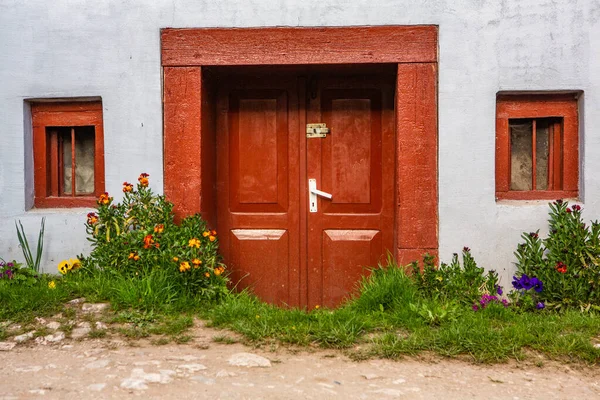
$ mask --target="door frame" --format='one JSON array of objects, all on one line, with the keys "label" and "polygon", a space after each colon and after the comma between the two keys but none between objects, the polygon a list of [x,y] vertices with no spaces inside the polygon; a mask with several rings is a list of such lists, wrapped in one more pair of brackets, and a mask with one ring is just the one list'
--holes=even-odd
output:
[{"label": "door frame", "polygon": [[414,26],[337,27],[200,28],[184,29],[169,28],[161,29],[161,62],[163,70],[164,195],[175,204],[176,217],[200,213],[212,226],[216,226],[216,205],[219,200],[216,195],[216,89],[208,67],[221,66],[297,65],[376,64],[398,64],[395,95],[396,153],[396,181],[395,256],[399,264],[403,265],[420,259],[424,253],[438,256],[438,134],[437,107],[438,27],[433,25]]}]

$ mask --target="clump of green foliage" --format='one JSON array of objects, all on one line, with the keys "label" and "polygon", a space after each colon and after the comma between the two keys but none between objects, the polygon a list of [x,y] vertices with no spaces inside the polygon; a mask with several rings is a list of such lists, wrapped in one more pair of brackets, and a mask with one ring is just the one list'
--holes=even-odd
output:
[{"label": "clump of green foliage", "polygon": [[468,247],[464,247],[462,253],[462,265],[456,252],[453,256],[451,262],[447,264],[442,262],[439,268],[435,265],[433,257],[429,256],[424,257],[422,270],[416,262],[411,265],[414,281],[420,293],[427,298],[438,298],[445,301],[455,301],[463,305],[471,305],[480,301],[482,295],[496,294],[499,290],[497,273],[493,270],[486,272],[484,268],[478,267]]},{"label": "clump of green foliage", "polygon": [[40,277],[40,274],[32,268],[26,267],[14,260],[10,262],[6,262],[0,258],[0,285],[15,285],[30,286],[35,285]]},{"label": "clump of green foliage", "polygon": [[[549,221],[549,235],[545,238],[540,238],[539,232],[523,233],[523,242],[519,244],[515,253],[517,270],[513,285],[517,290],[514,296],[515,301],[530,308],[534,304],[539,308],[563,309],[568,308],[578,308],[582,310],[600,309],[600,224],[597,220],[587,225],[582,219],[582,208],[578,205],[569,206],[568,202],[558,200],[550,204]],[[531,283],[532,279],[538,285],[534,288]]]},{"label": "clump of green foliage", "polygon": [[156,194],[150,189],[148,174],[143,173],[139,176],[137,186],[124,181],[123,187],[124,197],[121,203],[114,203],[112,198],[106,192],[99,197],[97,212],[88,213],[86,227],[88,238],[92,244],[91,254],[86,257],[80,256],[82,268],[72,270],[77,273],[99,272],[124,276],[132,279],[140,279],[151,274],[156,276],[158,271],[169,279],[175,291],[208,300],[218,300],[227,292],[225,268],[218,253],[218,243],[217,232],[209,229],[205,221],[198,215],[187,217],[179,224],[174,223],[173,205],[162,196]]}]

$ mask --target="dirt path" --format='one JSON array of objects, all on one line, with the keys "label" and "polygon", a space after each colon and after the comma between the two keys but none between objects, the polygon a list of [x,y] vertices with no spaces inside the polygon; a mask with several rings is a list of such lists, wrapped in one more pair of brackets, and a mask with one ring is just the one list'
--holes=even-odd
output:
[{"label": "dirt path", "polygon": [[[11,350],[0,352],[0,399],[42,398],[47,399],[111,399],[134,398],[157,399],[390,399],[398,398],[415,399],[600,399],[600,370],[570,367],[552,364],[541,368],[514,364],[483,366],[448,360],[425,361],[406,359],[401,361],[375,360],[353,362],[337,351],[295,352],[285,348],[274,351],[249,348],[238,343],[229,345],[214,342],[211,338],[222,333],[208,328],[196,327],[193,331],[193,340],[184,345],[153,345],[146,341],[138,341],[133,344],[109,339],[65,340],[59,343],[19,345]],[[246,362],[271,365],[261,367],[236,366],[231,363],[242,363]],[[244,352],[255,356],[244,356]]]}]

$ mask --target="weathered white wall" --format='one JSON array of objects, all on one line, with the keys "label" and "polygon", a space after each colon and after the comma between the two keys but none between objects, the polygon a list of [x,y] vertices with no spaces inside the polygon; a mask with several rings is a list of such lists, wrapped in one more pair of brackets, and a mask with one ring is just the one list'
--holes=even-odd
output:
[{"label": "weathered white wall", "polygon": [[546,226],[546,202],[499,204],[494,199],[495,96],[499,90],[583,90],[581,131],[582,153],[582,190],[586,218],[600,217],[600,156],[600,30],[600,0],[420,0],[167,0],[140,1],[82,0],[0,0],[0,257],[21,259],[14,229],[14,220],[20,219],[33,237],[43,215],[47,216],[46,270],[54,270],[57,261],[87,250],[83,224],[87,210],[26,211],[32,193],[31,148],[25,145],[29,126],[25,98],[101,96],[104,106],[106,179],[108,191],[118,196],[123,180],[134,181],[140,171],[149,172],[154,189],[162,188],[162,120],[159,28],[168,27],[328,26],[406,24],[436,24],[440,26],[439,103],[439,143],[440,247],[442,261],[468,244],[482,266],[503,271],[506,284],[520,233]]}]

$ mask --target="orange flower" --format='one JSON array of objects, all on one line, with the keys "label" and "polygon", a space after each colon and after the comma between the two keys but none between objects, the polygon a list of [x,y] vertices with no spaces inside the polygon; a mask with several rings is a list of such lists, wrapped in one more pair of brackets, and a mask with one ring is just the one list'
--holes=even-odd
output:
[{"label": "orange flower", "polygon": [[193,264],[195,269],[199,268],[199,267],[202,263],[202,261],[196,258],[192,260],[192,264]]},{"label": "orange flower", "polygon": [[140,256],[136,254],[133,258],[135,260],[133,261],[138,261],[140,258]]},{"label": "orange flower", "polygon": [[147,187],[149,183],[149,178],[148,180],[149,174],[145,173],[142,173],[138,178],[138,179],[140,186],[145,187]]},{"label": "orange flower", "polygon": [[205,274],[204,274],[206,278],[209,278],[210,277],[210,273],[209,272],[205,272]]},{"label": "orange flower", "polygon": [[203,231],[203,237],[206,237],[210,235],[210,232],[209,231],[205,231],[204,233]]},{"label": "orange flower", "polygon": [[161,234],[164,230],[164,226],[163,224],[159,224],[154,227],[154,233]]},{"label": "orange flower", "polygon": [[188,246],[190,247],[194,247],[199,248],[201,244],[199,240],[197,238],[193,238],[188,241]]},{"label": "orange flower", "polygon": [[216,276],[220,276],[224,271],[224,267],[220,266],[216,268],[215,267],[214,273]]},{"label": "orange flower", "polygon": [[179,268],[180,272],[184,272],[190,270],[191,268],[190,264],[187,262],[182,262]]},{"label": "orange flower", "polygon": [[173,257],[173,261],[176,262],[180,261],[179,260],[179,258],[177,257]]},{"label": "orange flower", "polygon": [[112,202],[113,198],[109,196],[108,192],[103,192],[99,197],[97,201],[98,205],[108,205]]},{"label": "orange flower", "polygon": [[160,243],[156,242],[158,243],[155,243],[155,247],[158,248],[160,247]]},{"label": "orange flower", "polygon": [[92,212],[87,214],[87,222],[89,225],[93,225],[97,223],[98,221],[98,215]]},{"label": "orange flower", "polygon": [[210,237],[209,235],[209,239],[212,243],[213,242],[216,240],[216,237],[211,235]]},{"label": "orange flower", "polygon": [[217,234],[216,230],[212,230],[211,233],[213,236],[216,236]]},{"label": "orange flower", "polygon": [[153,237],[151,234],[149,234],[145,236],[143,240],[145,249],[148,249],[153,246],[154,242]]},{"label": "orange flower", "polygon": [[123,189],[122,189],[124,193],[131,192],[133,191],[133,184],[127,182],[123,182]]},{"label": "orange flower", "polygon": [[135,257],[135,253],[131,252],[132,253],[129,253],[128,259],[133,259]]}]

